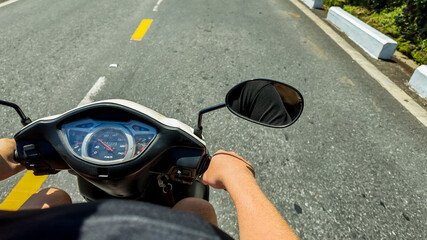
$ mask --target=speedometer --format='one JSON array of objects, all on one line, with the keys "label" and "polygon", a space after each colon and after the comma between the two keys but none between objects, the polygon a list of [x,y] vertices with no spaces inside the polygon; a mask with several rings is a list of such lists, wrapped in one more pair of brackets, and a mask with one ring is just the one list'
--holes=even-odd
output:
[{"label": "speedometer", "polygon": [[114,126],[102,127],[92,133],[88,134],[84,140],[82,151],[82,156],[96,161],[94,162],[100,161],[104,162],[117,161],[129,159],[133,154],[134,144],[133,139],[126,128],[116,125],[118,126]]},{"label": "speedometer", "polygon": [[66,145],[71,152],[77,157],[84,161],[95,164],[102,165],[110,165],[121,164],[134,159],[145,152],[157,134],[157,130],[153,127],[147,124],[135,120],[131,120],[127,122],[95,120],[91,119],[84,119],[67,123],[62,126],[62,131],[65,135]]}]

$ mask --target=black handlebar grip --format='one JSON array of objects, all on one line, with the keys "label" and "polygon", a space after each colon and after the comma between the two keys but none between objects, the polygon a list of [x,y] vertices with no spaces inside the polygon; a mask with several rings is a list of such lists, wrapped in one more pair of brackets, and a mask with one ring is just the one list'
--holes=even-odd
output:
[{"label": "black handlebar grip", "polygon": [[21,163],[21,159],[22,160],[19,156],[19,154],[17,150],[15,150],[14,153],[14,161],[18,163]]},{"label": "black handlebar grip", "polygon": [[16,142],[17,149],[15,150],[14,159],[17,162],[25,166],[29,170],[33,170],[35,175],[56,174],[59,170],[66,169],[70,169],[67,165],[61,158],[55,150],[49,143],[45,142]]},{"label": "black handlebar grip", "polygon": [[210,164],[211,158],[210,154],[206,154],[204,158],[201,161],[200,167],[198,171],[197,175],[200,175],[204,173],[208,168]]}]

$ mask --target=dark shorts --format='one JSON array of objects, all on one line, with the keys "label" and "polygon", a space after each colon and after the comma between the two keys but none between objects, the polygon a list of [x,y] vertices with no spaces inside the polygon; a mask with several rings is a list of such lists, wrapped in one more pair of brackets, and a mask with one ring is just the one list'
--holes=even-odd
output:
[{"label": "dark shorts", "polygon": [[63,206],[42,210],[27,210],[12,212],[4,211],[0,211],[0,239],[94,239],[98,240],[117,239],[227,239],[233,239],[216,227],[210,224],[200,217],[193,214],[176,211],[168,208],[147,203],[121,200],[106,200],[96,202],[76,204]]}]

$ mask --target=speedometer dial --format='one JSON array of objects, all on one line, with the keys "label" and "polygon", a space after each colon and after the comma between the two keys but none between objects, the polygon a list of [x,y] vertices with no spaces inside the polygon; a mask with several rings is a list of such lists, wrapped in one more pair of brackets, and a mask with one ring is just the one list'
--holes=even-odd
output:
[{"label": "speedometer dial", "polygon": [[104,162],[119,160],[128,159],[132,156],[133,148],[133,140],[126,129],[122,127],[112,127],[110,126],[101,128],[94,132],[88,135],[85,139],[82,151],[83,156],[88,157],[94,160],[98,160]]},{"label": "speedometer dial", "polygon": [[128,149],[129,144],[125,136],[122,131],[117,129],[111,128],[106,128],[93,134],[91,138],[88,143],[88,155],[93,158],[101,160],[113,160],[122,159],[127,155]]}]

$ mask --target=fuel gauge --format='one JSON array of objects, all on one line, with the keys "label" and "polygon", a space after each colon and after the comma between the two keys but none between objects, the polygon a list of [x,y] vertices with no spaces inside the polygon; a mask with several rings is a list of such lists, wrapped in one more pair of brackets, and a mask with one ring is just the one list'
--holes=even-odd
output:
[{"label": "fuel gauge", "polygon": [[154,135],[155,134],[144,134],[142,135],[137,135],[135,136],[136,154],[134,155],[138,155],[145,151],[152,139],[153,139]]},{"label": "fuel gauge", "polygon": [[81,156],[81,152],[83,141],[85,137],[87,134],[87,132],[85,132],[74,130],[70,130],[68,136],[70,145],[73,150],[77,155]]}]

